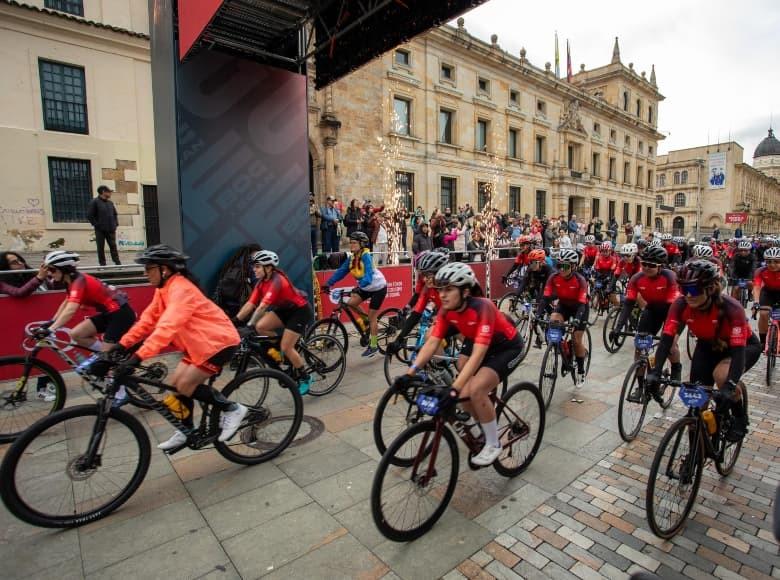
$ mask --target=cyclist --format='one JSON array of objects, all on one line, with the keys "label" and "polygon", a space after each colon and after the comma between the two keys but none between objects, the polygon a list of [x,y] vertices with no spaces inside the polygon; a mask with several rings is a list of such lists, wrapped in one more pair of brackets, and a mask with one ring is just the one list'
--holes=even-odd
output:
[{"label": "cyclist", "polygon": [[675,239],[668,233],[662,235],[662,247],[666,250],[668,258],[668,263],[672,265],[676,264],[680,261],[681,253]]},{"label": "cyclist", "polygon": [[584,240],[585,244],[582,253],[580,265],[581,270],[589,271],[593,266],[599,253],[599,248],[595,243],[595,235],[586,235]]},{"label": "cyclist", "polygon": [[720,259],[714,256],[714,253],[711,246],[702,244],[698,244],[693,247],[692,256],[688,261],[693,261],[702,259],[710,262],[716,265],[722,276],[725,272],[723,264]]},{"label": "cyclist", "polygon": [[[526,294],[529,300],[537,302],[541,299],[545,284],[553,270],[549,262],[549,258],[543,249],[534,249],[529,254],[529,265],[519,283],[516,293],[519,296]],[[534,348],[541,348],[542,344],[539,331],[535,328],[534,331],[536,338],[534,344]],[[552,311],[548,306],[548,313]]]},{"label": "cyclist", "polygon": [[506,282],[516,270],[521,269],[529,264],[530,259],[529,255],[531,251],[531,236],[523,235],[518,238],[518,241],[520,250],[516,256],[512,265],[502,278],[502,280],[506,285]]},{"label": "cyclist", "polygon": [[582,275],[575,271],[579,262],[576,251],[568,249],[562,249],[559,254],[558,265],[558,270],[550,275],[546,282],[541,298],[537,306],[537,317],[541,318],[544,314],[549,303],[557,297],[558,303],[550,316],[551,321],[563,322],[572,319],[575,328],[574,335],[574,346],[577,369],[577,374],[575,384],[577,388],[581,388],[585,381],[585,370],[584,365],[587,352],[583,342],[583,333],[586,328],[589,310],[588,305],[588,283]]},{"label": "cyclist", "polygon": [[679,335],[685,325],[698,339],[691,363],[690,381],[715,386],[731,396],[731,408],[734,418],[726,434],[726,438],[731,441],[739,441],[746,434],[748,423],[747,411],[741,401],[745,386],[741,379],[742,375],[754,365],[760,356],[761,348],[759,340],[753,333],[744,310],[738,302],[721,292],[718,269],[716,265],[706,260],[698,260],[686,263],[679,273],[678,281],[683,296],[676,299],[670,309],[663,328],[663,335],[655,355],[655,368],[646,376],[646,384],[651,393],[658,391],[660,372],[673,344],[675,336]]},{"label": "cyclist", "polygon": [[755,257],[752,252],[752,243],[746,239],[738,242],[736,251],[729,264],[729,285],[731,286],[730,295],[739,301],[740,290],[738,283],[739,279],[748,280],[748,288],[752,290],[753,282],[753,277],[756,266]]},{"label": "cyclist", "polygon": [[768,325],[769,309],[776,304],[780,304],[780,247],[768,247],[764,252],[765,265],[755,270],[753,281],[753,310],[761,309],[758,320],[758,328],[761,345],[765,347]]},{"label": "cyclist", "polygon": [[638,255],[638,248],[636,244],[632,243],[627,243],[622,246],[620,250],[621,259],[619,261],[614,273],[616,280],[625,277],[629,279],[635,274],[640,271],[641,261]]},{"label": "cyclist", "polygon": [[295,348],[300,337],[313,320],[313,312],[305,293],[294,287],[285,273],[279,267],[279,257],[274,251],[262,250],[254,253],[250,259],[258,282],[248,300],[235,317],[241,322],[251,316],[248,325],[253,326],[259,335],[273,335],[279,328],[284,328],[279,347],[291,364],[292,370],[292,378],[298,383],[300,392],[303,396],[308,393],[312,380],[310,375],[304,375],[304,361]]},{"label": "cyclist", "polygon": [[501,446],[498,437],[495,409],[489,395],[517,366],[522,355],[523,345],[512,322],[488,299],[483,297],[474,273],[468,265],[459,262],[447,264],[437,272],[434,282],[439,292],[442,305],[428,339],[404,377],[397,379],[402,383],[415,374],[418,368],[424,367],[436,352],[442,340],[453,333],[461,333],[465,339],[458,363],[459,373],[452,385],[458,392],[460,397],[469,399],[463,407],[480,423],[485,434],[485,446],[472,460],[474,464],[484,466],[492,464],[501,454]]},{"label": "cyclist", "polygon": [[600,244],[598,257],[594,263],[595,281],[601,281],[611,303],[618,305],[618,299],[614,290],[616,277],[614,272],[618,265],[618,259],[614,252],[611,244],[608,240]]},{"label": "cyclist", "polygon": [[[662,329],[671,305],[679,295],[676,278],[673,272],[665,267],[668,257],[665,249],[661,247],[649,247],[642,256],[642,271],[634,275],[629,282],[623,307],[615,328],[610,334],[610,340],[615,341],[618,337],[618,333],[622,331],[636,302],[639,301],[642,311],[637,326],[637,333],[647,333],[654,336]],[[670,349],[671,375],[674,380],[680,380],[682,369],[679,351],[675,342]],[[632,402],[640,402],[631,398],[640,396],[638,388],[628,396]],[[660,397],[656,390],[657,400],[660,403]]]},{"label": "cyclist", "polygon": [[366,349],[362,354],[363,357],[374,357],[378,351],[377,319],[379,310],[387,293],[387,283],[384,276],[380,270],[374,267],[371,253],[368,247],[370,242],[368,237],[363,231],[356,231],[349,235],[349,242],[351,255],[349,259],[344,261],[322,288],[322,292],[328,293],[331,286],[341,280],[350,272],[358,283],[358,289],[350,296],[348,304],[359,310],[359,305],[369,299],[369,308],[368,312],[370,335],[369,343]]},{"label": "cyclist", "polygon": [[[191,430],[193,423],[193,399],[213,405],[222,411],[220,441],[227,441],[234,435],[248,411],[247,407],[227,400],[214,388],[204,383],[233,357],[240,340],[234,325],[223,311],[204,295],[186,264],[188,256],[170,246],[161,244],[149,247],[136,258],[136,263],[143,264],[150,284],[156,288],[152,301],[141,315],[138,321],[120,340],[119,349],[129,350],[143,342],[136,352],[125,359],[115,370],[115,377],[130,373],[132,368],[144,360],[157,355],[171,343],[185,354],[170,378],[170,383],[179,394],[167,396],[164,402]],[[188,435],[178,430],[168,440],[159,444],[158,449],[171,450],[185,446]]]}]

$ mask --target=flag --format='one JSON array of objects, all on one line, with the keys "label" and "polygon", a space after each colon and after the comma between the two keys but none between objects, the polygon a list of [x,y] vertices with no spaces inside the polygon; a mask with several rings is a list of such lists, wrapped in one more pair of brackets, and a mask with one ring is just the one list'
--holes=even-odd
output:
[{"label": "flag", "polygon": [[569,42],[567,39],[567,81],[571,83],[572,77],[572,71],[571,58]]},{"label": "flag", "polygon": [[555,65],[555,77],[560,79],[559,46],[557,32],[556,30],[555,35],[555,59],[554,57]]}]

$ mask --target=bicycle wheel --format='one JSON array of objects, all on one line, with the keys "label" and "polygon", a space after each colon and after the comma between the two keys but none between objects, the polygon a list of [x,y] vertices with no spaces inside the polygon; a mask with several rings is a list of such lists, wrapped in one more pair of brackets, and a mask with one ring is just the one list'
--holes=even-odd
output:
[{"label": "bicycle wheel", "polygon": [[511,292],[502,297],[498,302],[497,306],[500,311],[509,316],[514,320],[518,319],[517,309],[518,299],[517,295]]},{"label": "bicycle wheel", "polygon": [[[440,424],[440,439],[437,445],[437,422],[425,421],[408,428],[391,444],[381,459],[374,477],[371,492],[371,508],[374,521],[380,532],[388,539],[399,542],[411,541],[425,534],[443,514],[453,494],[457,482],[459,463],[458,449],[453,433],[445,425]],[[403,468],[394,465],[394,459],[401,449],[410,447],[416,450],[413,465]]]},{"label": "bicycle wheel", "polygon": [[662,439],[654,457],[648,478],[646,497],[646,512],[649,525],[654,534],[665,539],[673,537],[682,527],[693,506],[702,476],[704,453],[699,436],[699,419],[692,417],[685,417],[678,420],[666,433]]},{"label": "bicycle wheel", "polygon": [[523,342],[523,346],[518,365],[525,359],[529,350],[533,334],[531,321],[529,316],[527,313],[523,313],[520,317],[516,327],[519,335]]},{"label": "bicycle wheel", "polygon": [[743,308],[747,308],[749,300],[749,292],[747,288],[741,288],[740,295],[740,302]]},{"label": "bicycle wheel", "polygon": [[344,376],[346,368],[346,359],[343,347],[336,338],[330,335],[312,335],[306,339],[303,354],[306,366],[311,369],[312,379],[308,394],[315,396],[320,396],[331,392],[338,387]]},{"label": "bicycle wheel", "polygon": [[399,319],[400,311],[398,308],[388,308],[379,313],[377,320],[377,334],[378,346],[380,353],[385,354],[388,343],[393,341],[400,331]]},{"label": "bicycle wheel", "polygon": [[592,354],[592,339],[590,329],[586,327],[583,334],[583,345],[586,349],[585,364],[585,369],[586,375],[589,371]]},{"label": "bicycle wheel", "polygon": [[609,312],[602,329],[602,336],[604,345],[607,352],[614,354],[620,350],[624,343],[626,337],[621,335],[614,341],[610,340],[609,336],[612,331],[616,330],[618,320],[620,316],[620,309],[613,309]]},{"label": "bicycle wheel", "polygon": [[28,364],[26,357],[16,356],[0,357],[0,443],[8,443],[13,441],[36,421],[63,408],[67,394],[63,379],[59,372],[47,363],[38,359],[31,359]]},{"label": "bicycle wheel", "polygon": [[[636,360],[629,368],[624,379],[620,395],[618,414],[618,427],[621,438],[627,442],[633,441],[641,430],[649,401],[644,388],[644,378],[647,367],[647,362],[643,360]],[[628,400],[632,394],[635,401]]]},{"label": "bicycle wheel", "polygon": [[347,329],[341,321],[331,317],[318,320],[309,328],[306,334],[306,338],[320,334],[325,334],[333,336],[340,342],[346,354],[349,345]]},{"label": "bicycle wheel", "polygon": [[520,474],[530,465],[539,449],[543,436],[545,425],[545,412],[544,403],[537,387],[529,382],[522,382],[514,385],[499,399],[496,406],[499,440],[503,449],[502,453],[493,464],[494,469],[503,476],[512,477]]},{"label": "bicycle wheel", "polygon": [[395,378],[407,371],[411,361],[411,357],[417,344],[418,336],[416,333],[412,333],[405,338],[405,346],[395,354],[385,353],[383,368],[386,381],[389,386],[391,386]]},{"label": "bicycle wheel", "polygon": [[39,420],[20,436],[9,449],[0,467],[0,496],[10,512],[23,521],[36,526],[55,528],[75,527],[103,518],[126,502],[141,484],[148,470],[151,452],[149,439],[143,426],[135,417],[120,409],[111,409],[101,434],[95,459],[86,466],[85,458],[98,418],[98,404],[71,407]]},{"label": "bicycle wheel", "polygon": [[[246,406],[250,409],[236,434],[229,442],[214,442],[218,452],[230,461],[243,464],[251,465],[265,462],[279,455],[294,439],[300,427],[303,415],[303,402],[296,383],[286,374],[273,369],[260,369],[242,374],[233,379],[222,391],[222,395],[229,400]],[[212,408],[212,425],[218,425],[220,413],[218,409]]]},{"label": "bicycle wheel", "polygon": [[773,322],[769,327],[766,339],[766,385],[771,387],[772,381],[772,377],[776,363],[777,350],[778,334],[777,327]]},{"label": "bicycle wheel", "polygon": [[[409,403],[396,389],[391,387],[383,393],[377,404],[372,424],[372,428],[375,445],[380,454],[384,455],[389,447],[405,430],[424,419],[415,405]],[[399,448],[393,463],[397,465],[410,466],[417,448]],[[411,395],[412,399],[416,398],[416,389]]]},{"label": "bicycle wheel", "polygon": [[601,300],[601,290],[597,291],[594,291],[590,298],[588,318],[588,323],[592,325],[596,322],[599,316],[600,312],[599,308]]},{"label": "bicycle wheel", "polygon": [[[736,442],[727,441],[721,435],[717,448],[714,462],[717,472],[722,476],[727,476],[732,472],[741,451],[743,440]],[[749,404],[747,391],[743,383],[742,388],[742,401],[745,408],[745,412],[749,414]]]},{"label": "bicycle wheel", "polygon": [[539,381],[539,387],[544,404],[545,409],[548,409],[553,395],[558,375],[558,362],[559,354],[558,347],[553,344],[549,344],[542,359],[540,376]]},{"label": "bicycle wheel", "polygon": [[696,340],[695,336],[691,333],[690,329],[687,329],[686,340],[686,350],[689,360],[692,360],[694,349],[695,351]]},{"label": "bicycle wheel", "polygon": [[[143,371],[139,371],[137,376],[154,380],[161,381],[168,375],[168,369],[164,362],[156,362],[146,367]],[[140,396],[130,389],[126,389],[126,395],[129,402],[135,406],[142,409],[152,409],[151,404],[140,398]],[[170,391],[167,391],[163,388],[150,385],[143,385],[144,390],[157,401],[160,402],[165,398]]]}]

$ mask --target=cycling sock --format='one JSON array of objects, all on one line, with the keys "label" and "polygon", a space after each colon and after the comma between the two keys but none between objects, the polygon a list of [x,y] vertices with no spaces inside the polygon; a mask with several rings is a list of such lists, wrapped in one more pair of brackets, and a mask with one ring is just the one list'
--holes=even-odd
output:
[{"label": "cycling sock", "polygon": [[498,435],[497,428],[497,421],[495,419],[487,423],[480,423],[486,438],[486,445],[489,445],[493,447],[499,447]]},{"label": "cycling sock", "polygon": [[577,369],[579,373],[584,374],[585,370],[584,367],[585,359],[586,358],[577,356],[576,359]]},{"label": "cycling sock", "polygon": [[210,404],[222,411],[234,411],[237,407],[236,403],[230,402],[218,391],[212,387],[203,384],[199,384],[193,393],[192,398],[196,400]]},{"label": "cycling sock", "polygon": [[767,333],[759,333],[759,336],[762,347],[763,349],[766,345],[766,339]]},{"label": "cycling sock", "polygon": [[671,378],[674,380],[680,380],[681,378],[682,368],[682,364],[680,363],[672,363],[671,366]]},{"label": "cycling sock", "polygon": [[104,342],[98,339],[99,340],[96,340],[91,344],[89,348],[94,351],[102,351],[104,344]]},{"label": "cycling sock", "polygon": [[302,367],[292,368],[291,371],[292,377],[296,382],[306,378],[306,376],[304,372],[304,366],[300,366]]},{"label": "cycling sock", "polygon": [[378,346],[378,336],[376,335],[371,335],[369,344],[371,348],[377,348]]}]

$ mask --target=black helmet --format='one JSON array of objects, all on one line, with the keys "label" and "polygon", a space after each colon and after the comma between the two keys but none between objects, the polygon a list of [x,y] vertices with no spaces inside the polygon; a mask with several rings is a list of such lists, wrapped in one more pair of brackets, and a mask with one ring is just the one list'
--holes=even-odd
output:
[{"label": "black helmet", "polygon": [[657,246],[648,246],[641,255],[641,260],[647,262],[662,265],[666,264],[668,257],[668,253],[663,247]]},{"label": "black helmet", "polygon": [[141,264],[152,264],[165,265],[174,270],[179,270],[183,269],[189,257],[178,250],[166,244],[160,244],[149,247],[136,257],[135,262]]},{"label": "black helmet", "polygon": [[707,260],[695,260],[685,264],[681,269],[678,275],[678,284],[685,286],[696,286],[700,288],[704,288],[716,281],[719,277],[720,273],[717,265]]},{"label": "black helmet", "polygon": [[360,231],[354,231],[349,235],[349,239],[359,242],[363,246],[367,246],[369,243],[369,238],[364,232]]}]

